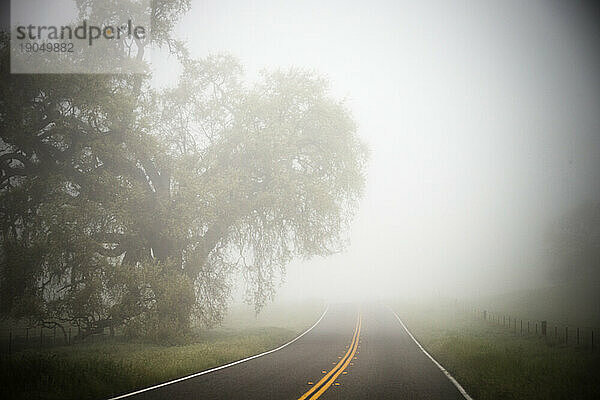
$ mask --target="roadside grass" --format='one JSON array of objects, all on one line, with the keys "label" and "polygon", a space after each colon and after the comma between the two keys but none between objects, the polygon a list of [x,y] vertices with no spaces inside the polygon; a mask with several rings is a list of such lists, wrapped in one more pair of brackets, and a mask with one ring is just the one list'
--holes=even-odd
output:
[{"label": "roadside grass", "polygon": [[600,353],[596,349],[593,353],[589,348],[569,346],[548,342],[539,336],[521,336],[506,328],[473,317],[452,307],[401,304],[394,308],[420,343],[456,378],[470,395],[476,400],[533,399],[600,399]]},{"label": "roadside grass", "polygon": [[[275,348],[291,339],[314,323],[320,314],[316,307],[308,307],[308,311],[299,312],[303,319],[290,318],[289,327],[269,326],[268,318],[252,327],[236,325],[236,317],[229,320],[226,326],[198,333],[193,339],[182,345],[162,345],[140,341],[128,341],[123,338],[106,338],[100,341],[55,347],[47,349],[28,349],[13,353],[10,359],[7,354],[0,355],[0,384],[2,388],[3,398],[20,399],[102,399],[187,375],[234,361]],[[285,320],[275,321],[275,325],[285,325]]]}]

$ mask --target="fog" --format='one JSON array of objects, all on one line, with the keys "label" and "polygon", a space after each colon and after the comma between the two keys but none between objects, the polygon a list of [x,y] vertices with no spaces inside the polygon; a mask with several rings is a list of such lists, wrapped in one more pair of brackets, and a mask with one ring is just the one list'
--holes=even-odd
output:
[{"label": "fog", "polygon": [[[466,296],[556,284],[549,279],[546,233],[552,223],[578,204],[598,198],[600,162],[600,107],[598,41],[594,10],[580,3],[496,1],[458,2],[360,1],[296,2],[265,1],[196,1],[177,29],[178,36],[187,41],[194,57],[227,51],[240,59],[250,77],[264,69],[299,67],[315,70],[330,79],[333,93],[345,99],[359,126],[359,134],[371,147],[366,192],[348,238],[346,251],[332,257],[298,261],[288,267],[278,298],[316,297],[331,300],[423,295]],[[164,54],[154,54],[157,85],[168,85],[176,63]]]},{"label": "fog", "polygon": [[[345,99],[359,127],[359,134],[370,148],[366,190],[349,233],[345,251],[332,257],[297,261],[288,266],[277,296],[282,299],[315,298],[335,300],[397,296],[436,295],[459,297],[554,285],[548,270],[548,228],[577,205],[599,199],[600,143],[600,95],[597,10],[582,2],[536,1],[418,1],[218,1],[192,1],[192,8],[176,26],[176,35],[187,42],[192,57],[203,57],[212,53],[229,53],[239,59],[250,77],[258,77],[260,70],[297,67],[316,71],[329,79],[333,95]],[[176,82],[179,64],[166,50],[152,53],[155,86],[168,86]]]}]

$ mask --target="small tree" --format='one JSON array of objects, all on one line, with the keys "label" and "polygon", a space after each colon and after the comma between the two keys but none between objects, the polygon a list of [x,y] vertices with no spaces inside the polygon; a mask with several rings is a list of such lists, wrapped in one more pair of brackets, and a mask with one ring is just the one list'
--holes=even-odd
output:
[{"label": "small tree", "polygon": [[550,232],[550,255],[552,262],[552,272],[555,278],[563,282],[574,281],[584,281],[596,283],[600,283],[600,204],[586,203],[572,210],[554,225]]}]

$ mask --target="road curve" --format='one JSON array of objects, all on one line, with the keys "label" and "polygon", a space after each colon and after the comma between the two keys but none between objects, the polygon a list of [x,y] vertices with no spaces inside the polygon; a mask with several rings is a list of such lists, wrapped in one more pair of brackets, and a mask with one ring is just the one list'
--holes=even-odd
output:
[{"label": "road curve", "polygon": [[208,399],[212,400],[259,399],[307,400],[352,399],[409,399],[462,400],[466,399],[448,378],[418,346],[405,330],[389,308],[378,305],[358,305],[345,304],[330,306],[329,310],[320,323],[304,336],[278,351],[223,369],[127,397],[127,399]]}]

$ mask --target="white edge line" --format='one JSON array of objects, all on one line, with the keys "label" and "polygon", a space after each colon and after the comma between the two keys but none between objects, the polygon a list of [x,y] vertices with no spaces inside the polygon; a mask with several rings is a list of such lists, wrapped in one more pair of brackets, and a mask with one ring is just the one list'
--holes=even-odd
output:
[{"label": "white edge line", "polygon": [[233,366],[241,363],[267,355],[282,349],[296,341],[308,333],[320,323],[328,311],[329,306],[327,306],[321,316],[309,329],[290,341],[274,349],[258,354],[227,364],[199,372],[173,380],[145,388],[136,391],[113,397],[107,400],[116,400],[125,398],[162,387],[176,383],[213,372]]},{"label": "white edge line", "polygon": [[400,323],[404,329],[425,355],[440,369],[453,384],[458,390],[466,400],[474,400],[465,390],[457,380],[437,361],[429,354],[412,334],[397,314],[391,307],[389,307],[391,312],[393,313]]}]

